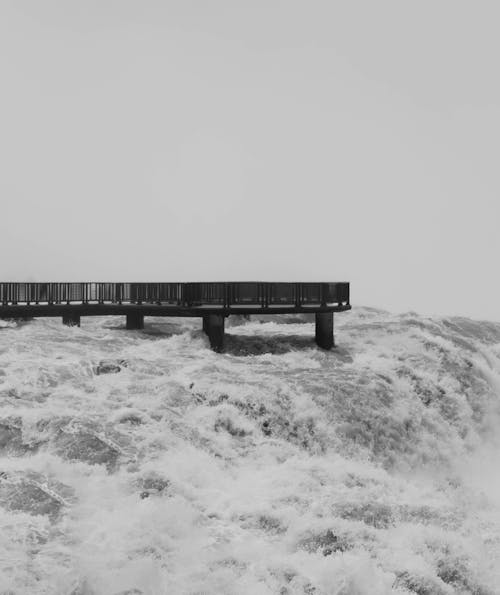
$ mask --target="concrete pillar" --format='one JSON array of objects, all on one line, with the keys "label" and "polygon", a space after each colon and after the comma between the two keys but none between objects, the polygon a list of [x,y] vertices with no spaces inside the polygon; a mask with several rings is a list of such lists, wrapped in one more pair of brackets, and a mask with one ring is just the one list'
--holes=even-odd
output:
[{"label": "concrete pillar", "polygon": [[62,318],[63,324],[67,326],[80,326],[80,315],[72,312],[66,314],[64,314]]},{"label": "concrete pillar", "polygon": [[211,348],[217,352],[222,352],[224,345],[224,323],[225,319],[223,315],[217,314],[207,314],[203,316],[203,329],[209,337]]},{"label": "concrete pillar", "polygon": [[132,312],[126,315],[126,328],[130,330],[133,329],[144,329],[144,315],[139,312]]},{"label": "concrete pillar", "polygon": [[333,312],[317,312],[316,315],[315,339],[318,346],[324,349],[328,350],[335,346],[334,339],[334,325]]}]

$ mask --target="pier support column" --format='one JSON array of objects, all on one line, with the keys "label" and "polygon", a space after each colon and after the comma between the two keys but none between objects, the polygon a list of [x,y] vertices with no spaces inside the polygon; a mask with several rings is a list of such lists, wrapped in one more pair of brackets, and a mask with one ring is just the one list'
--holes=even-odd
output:
[{"label": "pier support column", "polygon": [[80,315],[75,313],[69,313],[63,315],[62,320],[63,324],[67,326],[80,326]]},{"label": "pier support column", "polygon": [[132,312],[126,315],[126,328],[130,330],[135,329],[144,329],[144,315],[138,312]]},{"label": "pier support column", "polygon": [[328,350],[335,346],[334,339],[334,323],[333,312],[317,312],[315,315],[316,319],[315,332],[315,339],[318,346],[324,349]]},{"label": "pier support column", "polygon": [[224,345],[224,328],[225,316],[218,314],[207,314],[203,316],[203,329],[209,338],[211,348],[217,352],[222,352]]}]

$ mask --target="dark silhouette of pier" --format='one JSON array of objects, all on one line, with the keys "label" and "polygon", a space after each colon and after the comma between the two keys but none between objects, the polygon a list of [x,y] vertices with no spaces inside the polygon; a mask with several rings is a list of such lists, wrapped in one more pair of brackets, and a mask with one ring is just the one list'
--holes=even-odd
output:
[{"label": "dark silhouette of pier", "polygon": [[62,317],[63,324],[80,326],[81,316],[126,315],[126,329],[143,329],[145,316],[202,317],[203,329],[209,338],[212,349],[222,351],[224,344],[224,319],[230,315],[315,313],[316,325],[315,337],[317,345],[324,349],[330,349],[335,345],[333,318],[334,313],[352,309],[349,300],[349,282],[290,283],[276,282],[130,283],[83,282],[79,283],[28,283],[6,282],[0,284],[0,318],[47,317]]}]

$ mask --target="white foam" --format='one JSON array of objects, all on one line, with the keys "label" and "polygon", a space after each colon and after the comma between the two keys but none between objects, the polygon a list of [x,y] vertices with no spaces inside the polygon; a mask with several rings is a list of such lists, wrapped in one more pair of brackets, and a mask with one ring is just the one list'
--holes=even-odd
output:
[{"label": "white foam", "polygon": [[[248,323],[230,328],[227,353],[213,354],[197,320],[146,319],[146,331],[125,331],[115,319],[83,318],[81,329],[63,327],[57,319],[0,328],[0,478],[0,590],[28,593],[111,595],[134,588],[145,594],[304,594],[369,595],[416,592],[499,592],[500,577],[495,565],[500,551],[500,486],[495,480],[500,451],[494,437],[499,426],[500,347],[475,323],[474,332],[433,319],[363,310],[336,317],[337,350],[326,353],[313,346],[313,324]],[[126,361],[119,373],[95,375],[92,368],[100,361]],[[32,500],[13,490],[14,483],[30,486]]]}]

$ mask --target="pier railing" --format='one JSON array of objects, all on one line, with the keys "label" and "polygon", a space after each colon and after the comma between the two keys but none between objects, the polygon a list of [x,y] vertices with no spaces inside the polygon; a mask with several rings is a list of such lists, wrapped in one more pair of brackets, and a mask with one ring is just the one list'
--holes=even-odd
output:
[{"label": "pier railing", "polygon": [[210,306],[230,307],[239,306],[260,306],[264,308],[275,306],[294,306],[298,308],[310,305],[323,306],[349,306],[349,282],[323,283],[220,282],[178,283],[108,283],[104,282],[58,283],[29,283],[5,282],[0,284],[0,305],[35,304],[65,304],[114,303],[174,305],[183,307]]}]

